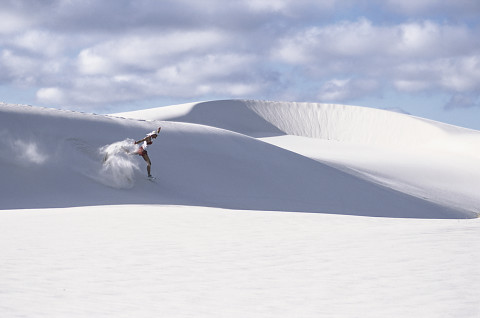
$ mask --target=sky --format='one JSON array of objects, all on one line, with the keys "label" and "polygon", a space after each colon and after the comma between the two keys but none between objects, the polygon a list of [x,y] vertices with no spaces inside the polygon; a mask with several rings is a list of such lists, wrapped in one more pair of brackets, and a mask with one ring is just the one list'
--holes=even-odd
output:
[{"label": "sky", "polygon": [[46,0],[42,1],[6,0],[0,2],[0,102],[24,104],[99,113],[110,113],[198,101],[225,99],[247,99],[348,104],[403,111],[413,115],[480,130],[480,1],[476,0],[243,0]]}]

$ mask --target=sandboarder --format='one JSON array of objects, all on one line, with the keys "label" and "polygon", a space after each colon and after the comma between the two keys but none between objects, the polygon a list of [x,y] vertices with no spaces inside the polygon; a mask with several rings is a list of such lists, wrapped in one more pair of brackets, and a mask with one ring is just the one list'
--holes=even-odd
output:
[{"label": "sandboarder", "polygon": [[158,135],[161,129],[161,127],[160,127],[155,131],[153,131],[147,134],[145,138],[141,139],[142,140],[135,141],[135,144],[141,144],[139,148],[135,153],[139,155],[144,159],[147,164],[147,170],[148,176],[149,178],[153,178],[151,174],[151,161],[149,157],[146,149],[148,145],[150,145],[154,142],[151,140],[157,138]]}]

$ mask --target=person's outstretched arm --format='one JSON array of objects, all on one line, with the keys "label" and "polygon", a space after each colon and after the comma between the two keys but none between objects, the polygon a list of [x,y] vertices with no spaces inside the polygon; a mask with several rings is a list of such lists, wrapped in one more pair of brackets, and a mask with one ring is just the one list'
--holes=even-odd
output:
[{"label": "person's outstretched arm", "polygon": [[138,141],[135,141],[135,144],[139,144],[145,141],[147,141],[145,140],[149,137],[146,137]]}]

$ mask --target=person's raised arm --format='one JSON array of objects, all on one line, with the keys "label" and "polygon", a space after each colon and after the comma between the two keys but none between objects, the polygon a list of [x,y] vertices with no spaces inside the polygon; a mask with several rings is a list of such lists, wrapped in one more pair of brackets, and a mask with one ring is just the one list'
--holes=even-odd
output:
[{"label": "person's raised arm", "polygon": [[145,141],[147,141],[145,140],[149,137],[146,137],[138,141],[135,141],[135,144],[139,144]]}]

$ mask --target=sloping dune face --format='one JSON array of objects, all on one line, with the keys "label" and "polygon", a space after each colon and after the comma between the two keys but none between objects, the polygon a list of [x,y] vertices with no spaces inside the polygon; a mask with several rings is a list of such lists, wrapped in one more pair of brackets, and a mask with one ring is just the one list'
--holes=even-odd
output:
[{"label": "sloping dune face", "polygon": [[287,134],[328,140],[332,140],[367,145],[394,147],[411,147],[424,146],[443,136],[442,130],[437,126],[428,123],[423,120],[407,115],[393,112],[363,107],[329,104],[295,103],[253,102],[247,102],[246,106],[276,126]]},{"label": "sloping dune face", "polygon": [[[0,105],[1,154],[0,159],[0,209],[60,207],[108,204],[165,204],[202,206],[238,209],[325,213],[372,216],[426,218],[473,218],[475,213],[432,203],[379,185],[343,172],[319,162],[238,133],[203,125],[173,122],[147,121],[61,111],[24,106]],[[127,146],[158,126],[162,126],[162,132],[149,151],[157,181],[153,183],[146,179],[145,164],[139,156],[113,152],[107,161],[116,163],[105,168],[102,150]]]},{"label": "sloping dune face", "polygon": [[[255,107],[263,104],[239,100],[216,101],[195,103],[176,105],[117,114],[116,115],[121,117],[149,120],[165,120],[201,124],[224,129],[236,132],[253,137],[268,137],[282,135],[286,134],[271,121],[271,118],[263,117],[261,113],[256,111]],[[272,111],[271,114],[275,114],[275,110]],[[268,106],[263,109],[268,110]]]},{"label": "sloping dune face", "polygon": [[477,212],[480,205],[478,194],[480,175],[480,132],[394,112],[363,107],[327,104],[256,101],[245,100],[223,100],[170,106],[120,114],[121,116],[142,119],[160,119],[202,124],[229,130],[254,137],[273,137],[260,139],[267,142],[334,166],[381,185],[444,205]]},{"label": "sloping dune face", "polygon": [[124,117],[142,119],[168,120],[195,123],[226,129],[254,137],[267,137],[285,135],[292,135],[357,144],[394,148],[425,148],[440,149],[462,153],[480,158],[480,150],[478,146],[480,139],[480,132],[428,120],[401,113],[363,107],[332,104],[281,102],[243,100],[226,100],[178,105],[117,114]]}]

